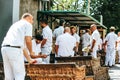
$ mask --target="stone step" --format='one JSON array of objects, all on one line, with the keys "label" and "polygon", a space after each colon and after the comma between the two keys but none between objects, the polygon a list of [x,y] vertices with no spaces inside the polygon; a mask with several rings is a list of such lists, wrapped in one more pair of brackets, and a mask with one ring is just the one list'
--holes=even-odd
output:
[{"label": "stone step", "polygon": [[107,72],[109,72],[110,80],[120,80],[120,64],[117,64],[113,67],[108,69],[110,70]]}]

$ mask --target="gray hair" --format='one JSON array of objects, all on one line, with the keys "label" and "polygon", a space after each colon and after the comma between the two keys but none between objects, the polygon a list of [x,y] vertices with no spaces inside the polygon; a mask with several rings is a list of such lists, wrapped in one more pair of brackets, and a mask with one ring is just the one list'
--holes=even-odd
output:
[{"label": "gray hair", "polygon": [[70,34],[70,28],[69,27],[65,27],[64,32],[69,32]]},{"label": "gray hair", "polygon": [[97,25],[95,24],[93,24],[89,27],[97,27]]},{"label": "gray hair", "polygon": [[31,17],[33,16],[29,13],[24,13],[21,18],[21,19],[25,19],[27,17]]}]

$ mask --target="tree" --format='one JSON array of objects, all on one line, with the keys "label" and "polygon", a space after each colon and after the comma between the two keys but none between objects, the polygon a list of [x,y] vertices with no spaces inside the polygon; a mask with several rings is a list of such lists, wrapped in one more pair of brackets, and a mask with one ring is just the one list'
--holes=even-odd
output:
[{"label": "tree", "polygon": [[110,26],[114,26],[119,29],[117,30],[120,30],[119,28],[120,26],[120,18],[119,20],[120,16],[120,0],[91,0],[91,14],[92,14],[96,17],[99,15],[103,15],[103,24],[109,28]]},{"label": "tree", "polygon": [[58,10],[56,9],[60,10],[64,10],[65,12],[65,10],[72,11],[76,11],[78,9],[80,2],[81,1],[83,0],[54,0],[53,2],[54,4],[52,8],[52,10]]}]

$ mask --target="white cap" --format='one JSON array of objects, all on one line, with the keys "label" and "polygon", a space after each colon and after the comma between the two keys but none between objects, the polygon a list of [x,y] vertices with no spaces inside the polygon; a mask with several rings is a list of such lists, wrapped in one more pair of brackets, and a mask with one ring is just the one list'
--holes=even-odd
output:
[{"label": "white cap", "polygon": [[110,29],[115,30],[115,27],[111,26]]},{"label": "white cap", "polygon": [[83,30],[82,29],[82,33],[85,33],[87,31]]}]

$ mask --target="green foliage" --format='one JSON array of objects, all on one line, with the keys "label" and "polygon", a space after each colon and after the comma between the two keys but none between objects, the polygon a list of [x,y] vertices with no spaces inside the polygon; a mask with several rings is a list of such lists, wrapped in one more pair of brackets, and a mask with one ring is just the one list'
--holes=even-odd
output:
[{"label": "green foliage", "polygon": [[[120,29],[120,18],[119,20],[120,16],[120,0],[90,0],[90,14],[96,18],[98,20],[100,20],[100,15],[104,16],[103,17],[103,24],[109,28],[111,26],[115,26],[119,31]],[[52,0],[57,4],[53,4],[52,10],[58,10],[56,9],[60,10],[73,11],[79,10],[77,11],[80,11],[85,12],[87,8],[87,1],[89,0]],[[78,3],[81,1],[83,1],[82,3]]]},{"label": "green foliage", "polygon": [[79,3],[78,5],[79,0],[53,0],[54,5],[52,6],[52,10],[63,10],[66,11],[64,10],[71,11],[76,11],[79,5]]},{"label": "green foliage", "polygon": [[97,17],[100,15],[103,15],[103,21],[104,25],[108,27],[109,28],[110,26],[114,26],[119,29],[117,30],[120,30],[119,28],[120,26],[120,18],[119,20],[120,16],[120,0],[91,0],[91,14],[92,14]]}]

